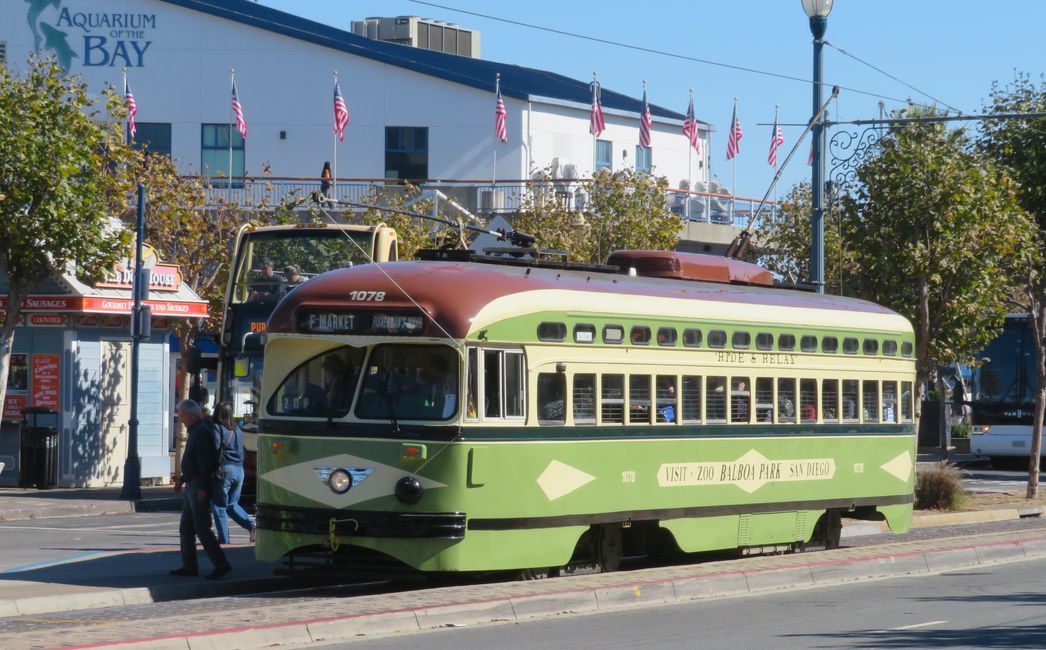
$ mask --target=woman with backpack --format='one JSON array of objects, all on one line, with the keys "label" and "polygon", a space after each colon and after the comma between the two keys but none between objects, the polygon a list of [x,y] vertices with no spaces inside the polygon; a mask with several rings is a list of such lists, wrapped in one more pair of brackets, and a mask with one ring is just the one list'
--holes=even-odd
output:
[{"label": "woman with backpack", "polygon": [[229,535],[228,518],[230,517],[251,534],[251,542],[254,538],[255,523],[238,502],[243,485],[244,477],[243,461],[244,455],[242,431],[233,423],[233,409],[231,403],[223,402],[216,406],[213,416],[213,422],[221,442],[219,452],[222,478],[220,485],[213,497],[213,515],[218,541],[223,544],[229,543]]}]

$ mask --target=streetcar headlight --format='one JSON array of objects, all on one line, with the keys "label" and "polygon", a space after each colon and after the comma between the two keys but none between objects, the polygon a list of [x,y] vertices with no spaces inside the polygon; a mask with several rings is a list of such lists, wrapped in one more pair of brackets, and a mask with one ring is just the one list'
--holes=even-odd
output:
[{"label": "streetcar headlight", "polygon": [[345,469],[336,469],[330,473],[327,482],[329,488],[337,494],[344,494],[353,486],[353,480],[350,474]]}]

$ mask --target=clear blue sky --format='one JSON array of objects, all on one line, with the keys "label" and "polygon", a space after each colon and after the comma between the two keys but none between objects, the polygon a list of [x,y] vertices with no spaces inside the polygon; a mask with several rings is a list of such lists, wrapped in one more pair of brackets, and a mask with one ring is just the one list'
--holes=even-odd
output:
[{"label": "clear blue sky", "polygon": [[[737,165],[736,194],[761,197],[774,174],[766,162],[771,128],[775,103],[779,105],[782,123],[806,122],[811,114],[812,95],[810,83],[780,79],[557,35],[404,0],[261,0],[263,4],[346,30],[352,20],[373,16],[416,15],[453,22],[481,32],[481,58],[549,70],[586,81],[595,70],[606,88],[638,96],[645,78],[651,102],[685,113],[688,88],[694,89],[698,117],[713,124],[712,171],[727,185],[731,184],[732,166],[725,159],[726,138],[734,96],[739,97],[739,116],[744,133]],[[837,0],[828,21],[826,40],[968,115],[980,112],[993,80],[1010,82],[1016,70],[1030,72],[1036,80],[1046,68],[1046,2],[1031,0],[992,2],[965,0]],[[693,0],[532,0],[494,3],[484,0],[436,0],[438,4],[614,41],[807,79],[812,75],[812,38],[800,0],[697,1]],[[907,97],[924,104],[934,101],[826,46],[824,56],[825,82],[885,96],[886,110],[900,108]],[[843,89],[829,119],[849,120],[878,117],[878,98]],[[785,171],[779,186],[779,195],[797,181],[810,178],[805,142]],[[785,126],[785,148],[779,154],[780,161],[803,129]]]}]

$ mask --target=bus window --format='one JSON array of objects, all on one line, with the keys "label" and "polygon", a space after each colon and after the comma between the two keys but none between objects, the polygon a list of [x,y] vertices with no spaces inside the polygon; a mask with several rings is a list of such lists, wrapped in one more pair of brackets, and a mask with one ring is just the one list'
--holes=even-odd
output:
[{"label": "bus window", "polygon": [[817,423],[817,381],[814,379],[800,379],[799,402],[799,415],[802,423]]},{"label": "bus window", "polygon": [[485,418],[502,418],[501,385],[501,352],[496,350],[484,350],[484,408],[483,412]]},{"label": "bus window", "polygon": [[883,415],[882,422],[892,423],[897,422],[897,382],[887,381],[882,383],[882,411]]},{"label": "bus window", "polygon": [[467,388],[466,411],[466,417],[471,419],[478,418],[478,411],[477,404],[479,403],[478,386],[478,350],[475,348],[468,348]]},{"label": "bus window", "polygon": [[595,405],[595,390],[596,374],[579,374],[573,376],[573,416],[575,424],[596,424]]},{"label": "bus window", "polygon": [[826,379],[822,381],[822,420],[825,422],[838,422],[839,418],[839,384],[838,380],[832,379]]},{"label": "bus window", "polygon": [[765,423],[769,423],[773,421],[773,378],[757,378],[755,385],[755,406],[756,422]]},{"label": "bus window", "polygon": [[682,422],[687,423],[701,422],[701,376],[684,376],[682,379],[681,402],[681,408]]},{"label": "bus window", "polygon": [[629,423],[649,423],[651,414],[650,411],[651,399],[651,378],[647,375],[630,375],[629,380]]},{"label": "bus window", "polygon": [[751,410],[750,405],[751,399],[750,380],[747,378],[736,378],[731,378],[731,422],[738,423],[746,423],[750,422],[750,414]]},{"label": "bus window", "polygon": [[909,423],[913,421],[912,398],[913,400],[912,382],[901,382],[900,410],[901,420],[903,422]]},{"label": "bus window", "polygon": [[706,422],[726,422],[726,377],[708,377],[707,380],[705,410]]},{"label": "bus window", "polygon": [[669,423],[674,423],[677,421],[676,414],[677,404],[676,377],[669,375],[658,375],[656,382],[656,422]]},{"label": "bus window", "polygon": [[342,347],[312,358],[291,371],[270,400],[267,408],[268,414],[288,416],[334,418],[344,417],[349,411],[362,368],[365,350],[361,348]]},{"label": "bus window", "polygon": [[362,419],[397,420],[447,420],[457,412],[458,371],[459,361],[454,349],[440,345],[417,345],[383,344],[375,347],[371,354],[355,414]]},{"label": "bus window", "polygon": [[879,422],[879,391],[878,382],[874,380],[865,380],[863,383],[863,413],[862,413],[864,421],[869,422]]},{"label": "bus window", "polygon": [[564,373],[539,373],[537,384],[538,415],[539,422],[552,424],[565,422],[565,410],[566,380]]},{"label": "bus window", "polygon": [[859,386],[857,380],[842,380],[842,420],[848,422],[854,422],[858,421],[858,410]]},{"label": "bus window", "polygon": [[796,380],[792,378],[778,378],[778,394],[777,398],[778,408],[778,423],[795,423],[796,419],[796,407],[797,401]]},{"label": "bus window", "polygon": [[624,391],[624,375],[603,375],[601,379],[601,391],[600,402],[602,423],[623,423]]}]

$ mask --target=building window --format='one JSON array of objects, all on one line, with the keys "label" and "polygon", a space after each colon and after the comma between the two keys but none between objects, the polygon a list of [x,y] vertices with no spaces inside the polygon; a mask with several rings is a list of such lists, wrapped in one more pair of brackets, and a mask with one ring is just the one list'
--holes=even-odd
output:
[{"label": "building window", "polygon": [[[232,139],[230,148],[230,124],[201,124],[201,171],[204,176],[218,176],[226,178],[233,177],[232,186],[242,186],[242,179],[245,174],[245,143],[238,131],[232,130]],[[214,185],[225,185],[228,181],[213,180]],[[231,151],[231,175],[230,172],[230,149]]]},{"label": "building window", "polygon": [[635,165],[635,171],[641,173],[650,173],[652,170],[652,148],[639,146],[636,146]]},{"label": "building window", "polygon": [[419,180],[428,178],[428,127],[386,127],[385,174],[386,178]]},{"label": "building window", "polygon": [[612,142],[607,140],[597,140],[596,145],[596,168],[612,170],[612,155],[613,151]]},{"label": "building window", "polygon": [[[137,149],[145,149],[149,152],[164,155],[171,158],[171,123],[157,123],[137,122],[136,127],[136,134],[131,145]],[[228,153],[227,148],[225,152],[226,164],[228,163]]]},{"label": "building window", "polygon": [[7,46],[6,41],[0,41],[0,65],[6,66],[7,56]]}]

